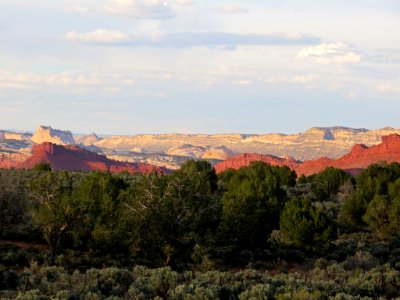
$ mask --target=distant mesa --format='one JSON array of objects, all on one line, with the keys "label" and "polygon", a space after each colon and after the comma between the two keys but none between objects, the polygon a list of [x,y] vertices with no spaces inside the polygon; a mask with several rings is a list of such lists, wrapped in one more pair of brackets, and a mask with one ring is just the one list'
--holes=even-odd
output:
[{"label": "distant mesa", "polygon": [[197,146],[190,144],[184,144],[179,146],[171,148],[164,153],[169,154],[167,155],[183,156],[195,158],[210,159],[220,160],[224,160],[234,155],[233,151],[223,146],[216,147],[202,146]]},{"label": "distant mesa", "polygon": [[346,170],[353,175],[372,164],[384,161],[388,163],[395,162],[400,162],[400,135],[396,134],[392,134],[382,137],[382,143],[368,147],[362,144],[354,145],[350,152],[336,159],[324,157],[313,160],[307,160],[303,162],[295,160],[291,158],[281,158],[269,155],[253,154],[241,154],[216,164],[214,167],[217,173],[219,173],[231,168],[238,169],[244,166],[248,166],[253,161],[260,161],[277,166],[287,166],[296,172],[298,176],[303,175],[310,175],[321,172],[328,167],[333,167]]},{"label": "distant mesa", "polygon": [[101,138],[94,133],[92,133],[88,135],[83,135],[76,138],[75,139],[77,144],[83,145],[86,146],[91,146],[95,144],[97,142],[103,139]]},{"label": "distant mesa", "polygon": [[58,145],[53,143],[45,142],[45,143],[34,145],[32,150],[32,154],[28,159],[21,163],[16,164],[16,168],[31,168],[35,165],[41,163],[47,163],[51,165],[52,169],[56,170],[79,171],[93,171],[91,170],[108,171],[118,173],[123,171],[127,171],[130,173],[139,173],[148,174],[152,172],[163,173],[168,173],[167,169],[143,163],[131,163],[112,160],[104,156],[87,150],[75,145]]},{"label": "distant mesa", "polygon": [[[106,135],[99,136],[94,133],[86,135],[72,135],[70,131],[57,130],[47,126],[40,126],[33,135],[29,132],[23,133],[10,130],[0,130],[0,154],[30,154],[34,144],[40,144],[46,142],[62,145],[77,145],[90,151],[124,162],[142,162],[160,166],[167,166],[172,169],[177,169],[186,159],[205,159],[213,163],[217,161],[226,160],[237,154],[254,153],[267,156],[271,160],[278,158],[286,157],[286,161],[317,161],[309,164],[308,168],[326,165],[352,151],[353,145],[361,144],[366,146],[356,146],[355,150],[379,144],[383,135],[400,134],[400,129],[388,127],[371,130],[360,128],[351,128],[338,126],[328,127],[313,127],[304,132],[292,134],[273,133],[259,134],[177,134],[173,133],[167,134]],[[318,159],[325,156],[325,159]],[[302,167],[306,171],[306,167]]]},{"label": "distant mesa", "polygon": [[31,139],[34,143],[39,144],[46,142],[49,142],[54,144],[63,145],[67,145],[74,144],[76,143],[72,134],[70,131],[66,131],[50,128],[52,127],[44,126],[40,126],[35,132]]},{"label": "distant mesa", "polygon": [[201,158],[204,159],[208,159],[225,160],[235,155],[235,153],[231,150],[225,147],[221,146],[222,147],[212,147],[207,150],[203,155]]},{"label": "distant mesa", "polygon": [[13,132],[12,131],[0,130],[0,140],[8,140],[23,141],[27,141],[31,139],[31,135],[27,133]]},{"label": "distant mesa", "polygon": [[207,149],[206,147],[191,145],[193,144],[185,144],[174,147],[173,147],[165,152],[166,154],[171,155],[180,156],[184,156],[196,158],[200,158],[203,156]]}]

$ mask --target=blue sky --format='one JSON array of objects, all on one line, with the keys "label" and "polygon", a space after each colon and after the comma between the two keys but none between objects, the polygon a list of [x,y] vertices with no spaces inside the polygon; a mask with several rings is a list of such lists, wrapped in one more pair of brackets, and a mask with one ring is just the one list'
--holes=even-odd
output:
[{"label": "blue sky", "polygon": [[314,126],[341,126],[376,128],[387,126],[400,127],[400,2],[396,0],[348,0],[344,1],[310,0],[218,1],[196,0],[0,0],[0,128],[32,130],[41,124],[79,132],[93,132],[109,134],[164,133],[171,132],[194,133],[232,133],[300,132]]}]

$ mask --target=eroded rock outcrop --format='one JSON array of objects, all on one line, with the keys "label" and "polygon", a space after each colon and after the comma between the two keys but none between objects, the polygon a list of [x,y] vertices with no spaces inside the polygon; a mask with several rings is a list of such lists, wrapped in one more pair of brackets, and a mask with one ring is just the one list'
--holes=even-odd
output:
[{"label": "eroded rock outcrop", "polygon": [[248,166],[251,162],[255,161],[259,161],[270,164],[276,166],[287,166],[291,168],[291,169],[295,169],[301,162],[294,160],[291,158],[282,158],[269,155],[255,154],[256,153],[251,154],[245,153],[247,154],[240,154],[224,161],[216,164],[214,167],[217,173],[223,172],[228,169],[238,169],[244,166]]},{"label": "eroded rock outcrop", "polygon": [[31,139],[34,143],[39,144],[46,142],[49,142],[54,144],[63,145],[75,144],[75,141],[71,132],[69,131],[65,131],[51,128],[51,127],[44,126],[40,126],[35,132]]},{"label": "eroded rock outcrop", "polygon": [[374,163],[382,162],[384,161],[388,163],[395,162],[400,162],[400,135],[392,134],[393,135],[383,136],[380,144],[369,147],[362,144],[355,145],[349,153],[337,159],[322,157],[315,160],[307,160],[303,162],[298,161],[288,158],[285,159],[267,155],[253,154],[242,154],[219,163],[214,166],[217,173],[221,172],[229,168],[238,169],[243,166],[248,166],[253,161],[261,161],[278,166],[287,166],[296,172],[299,176],[303,174],[308,176],[309,175],[321,172],[328,167],[333,167],[349,171],[350,173],[355,174],[361,169],[365,168]]},{"label": "eroded rock outcrop", "polygon": [[190,157],[195,158],[209,159],[224,160],[234,155],[232,150],[222,146],[218,147],[211,147],[205,146],[205,147],[188,144],[185,144],[180,146],[172,148],[165,152],[167,155],[182,156]]},{"label": "eroded rock outcrop", "polygon": [[233,156],[234,156],[234,152],[229,149],[225,147],[211,147],[203,154],[201,158],[204,159],[210,159],[225,160]]},{"label": "eroded rock outcrop", "polygon": [[49,163],[54,170],[83,171],[88,171],[95,170],[115,172],[127,171],[131,173],[141,173],[148,174],[154,171],[160,173],[164,173],[168,171],[164,168],[142,163],[134,163],[122,162],[109,159],[104,156],[87,150],[74,145],[70,145],[64,146],[46,142],[41,144],[33,146],[32,155],[25,161],[15,166],[19,168],[30,168],[39,163]]},{"label": "eroded rock outcrop", "polygon": [[29,155],[21,153],[0,153],[0,168],[11,168],[15,167],[22,162],[29,158]]},{"label": "eroded rock outcrop", "polygon": [[86,145],[84,146],[89,146],[93,145],[97,142],[101,140],[103,138],[101,138],[94,133],[90,133],[92,134],[80,136],[76,138],[75,139],[77,144]]},{"label": "eroded rock outcrop", "polygon": [[207,150],[207,148],[206,147],[196,146],[189,144],[184,144],[170,149],[165,152],[165,153],[169,155],[181,156],[185,156],[189,157],[198,158],[202,157]]},{"label": "eroded rock outcrop", "polygon": [[[304,160],[315,159],[325,156],[331,158],[337,158],[349,152],[352,146],[356,144],[363,144],[371,146],[379,143],[382,136],[395,133],[400,134],[400,129],[397,129],[388,127],[376,130],[358,129],[343,127],[314,127],[302,133],[294,134],[281,134],[277,133],[244,135],[242,134],[144,134],[130,136],[108,136],[94,144],[102,148],[112,149],[116,151],[129,151],[134,148],[140,148],[146,153],[164,153],[168,154],[172,151],[173,155],[188,154],[190,149],[184,149],[186,145],[208,149],[221,147],[225,147],[234,153],[255,153],[271,155],[281,157],[289,155],[299,160]],[[198,155],[198,151],[193,154]]]}]

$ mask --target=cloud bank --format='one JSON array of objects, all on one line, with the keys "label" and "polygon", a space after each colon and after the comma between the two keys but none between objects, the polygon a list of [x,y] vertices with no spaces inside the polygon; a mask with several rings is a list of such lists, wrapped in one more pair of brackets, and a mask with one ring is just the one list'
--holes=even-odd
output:
[{"label": "cloud bank", "polygon": [[98,29],[91,32],[84,33],[80,33],[73,31],[67,33],[66,38],[69,40],[73,40],[88,43],[118,43],[122,42],[129,41],[130,37],[127,35],[119,31],[108,30],[104,29]]},{"label": "cloud bank", "polygon": [[[103,7],[103,11],[111,14],[123,16],[128,17],[138,18],[159,19],[165,19],[174,18],[176,15],[167,1],[159,0],[110,0],[108,4]],[[188,4],[190,2],[181,0],[180,2],[184,4]]]},{"label": "cloud bank", "polygon": [[144,46],[163,47],[184,48],[200,46],[215,47],[224,46],[230,48],[243,45],[254,46],[291,45],[297,45],[316,44],[320,42],[319,38],[307,35],[290,33],[286,34],[242,34],[222,32],[188,32],[166,33],[158,33],[153,35],[139,36],[128,35],[119,31],[114,31],[103,29],[98,29],[91,32],[80,33],[73,31],[67,33],[66,38],[71,41],[82,42],[92,44],[112,44],[116,46]]},{"label": "cloud bank", "polygon": [[349,45],[341,42],[335,43],[327,43],[305,48],[298,53],[297,57],[301,59],[309,59],[313,60],[318,63],[323,64],[338,64],[357,63],[361,61],[361,56],[351,51]]},{"label": "cloud bank", "polygon": [[227,4],[226,4],[219,7],[218,8],[219,11],[226,14],[241,14],[246,13],[249,11],[241,7],[235,5]]}]

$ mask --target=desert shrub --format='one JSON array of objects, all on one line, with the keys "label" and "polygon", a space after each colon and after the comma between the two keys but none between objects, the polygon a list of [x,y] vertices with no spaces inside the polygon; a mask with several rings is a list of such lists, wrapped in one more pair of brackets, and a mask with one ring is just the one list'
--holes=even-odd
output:
[{"label": "desert shrub", "polygon": [[357,251],[354,256],[348,257],[342,264],[345,269],[350,270],[359,269],[368,270],[378,265],[379,261],[379,260],[370,253],[365,251]]},{"label": "desert shrub", "polygon": [[145,267],[136,266],[133,271],[134,280],[130,286],[128,292],[129,296],[133,297],[137,297],[138,299],[153,298],[157,296],[164,298],[168,297],[179,283],[180,278],[179,274],[173,271],[168,267],[161,268],[155,269],[149,269]]},{"label": "desert shrub", "polygon": [[0,269],[0,290],[15,289],[18,285],[19,277],[15,270],[9,269]]},{"label": "desert shrub", "polygon": [[270,285],[268,284],[257,284],[250,287],[239,295],[239,299],[242,300],[254,300],[259,299],[263,300],[274,299],[272,294]]},{"label": "desert shrub", "polygon": [[182,285],[178,285],[171,294],[171,299],[182,300],[199,300],[218,299],[220,294],[221,287],[212,285],[204,287],[202,286],[195,286],[191,284],[187,285],[186,283]]},{"label": "desert shrub", "polygon": [[45,254],[39,250],[34,248],[22,249],[14,245],[10,244],[0,245],[0,264],[11,267],[16,268],[25,267],[29,266],[29,261],[36,260],[42,262],[46,259]]},{"label": "desert shrub", "polygon": [[122,296],[128,291],[129,287],[133,280],[133,276],[131,272],[123,269],[111,268],[107,268],[103,269],[92,269],[88,270],[85,274],[85,290],[88,292],[98,292],[102,295],[107,297],[112,296]]},{"label": "desert shrub", "polygon": [[34,262],[28,269],[25,269],[24,275],[26,279],[26,287],[33,290],[36,289],[42,293],[48,295],[55,295],[59,291],[64,290],[68,290],[70,286],[69,281],[68,275],[62,267],[50,266],[51,267],[45,266],[41,267]]}]

